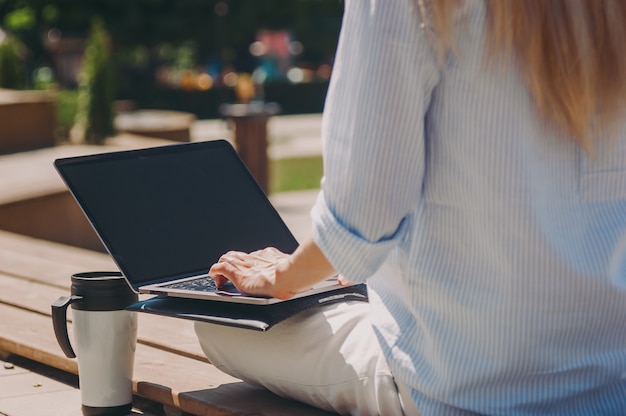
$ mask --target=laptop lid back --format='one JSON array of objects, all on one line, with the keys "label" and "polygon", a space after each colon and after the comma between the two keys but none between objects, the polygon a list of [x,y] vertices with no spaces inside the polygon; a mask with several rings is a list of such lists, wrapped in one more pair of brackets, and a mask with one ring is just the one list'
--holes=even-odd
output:
[{"label": "laptop lid back", "polygon": [[279,215],[230,144],[223,140],[170,145],[154,148],[116,152],[60,159],[55,161],[55,167],[131,286],[136,290],[142,286],[205,273],[228,250],[251,251],[271,246],[290,254],[299,245]]}]

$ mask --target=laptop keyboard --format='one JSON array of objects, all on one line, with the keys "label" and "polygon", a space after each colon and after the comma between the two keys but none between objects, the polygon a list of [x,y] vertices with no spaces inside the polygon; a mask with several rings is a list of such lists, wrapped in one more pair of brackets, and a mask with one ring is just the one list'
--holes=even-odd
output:
[{"label": "laptop keyboard", "polygon": [[164,288],[178,289],[209,292],[214,292],[218,289],[213,278],[204,276],[184,281],[165,285],[161,286]]}]

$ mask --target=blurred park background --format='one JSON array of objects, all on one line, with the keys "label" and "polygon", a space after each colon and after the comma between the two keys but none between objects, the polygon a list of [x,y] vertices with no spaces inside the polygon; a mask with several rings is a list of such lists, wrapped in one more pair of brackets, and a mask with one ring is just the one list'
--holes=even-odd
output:
[{"label": "blurred park background", "polygon": [[[342,0],[11,0],[0,0],[0,89],[50,92],[55,102],[55,139],[57,143],[71,142],[100,143],[116,132],[115,118],[141,110],[162,110],[190,114],[193,120],[223,120],[223,104],[246,103],[276,103],[280,116],[321,114],[333,63],[343,10]],[[272,192],[317,187],[322,172],[319,156],[276,157],[272,167]],[[78,123],[80,132],[72,138]]]}]

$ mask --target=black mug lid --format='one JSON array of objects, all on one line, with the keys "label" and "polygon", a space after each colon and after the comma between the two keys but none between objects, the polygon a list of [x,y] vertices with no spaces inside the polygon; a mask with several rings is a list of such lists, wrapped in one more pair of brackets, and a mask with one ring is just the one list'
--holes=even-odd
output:
[{"label": "black mug lid", "polygon": [[138,294],[134,292],[120,272],[106,271],[98,271],[94,272],[83,272],[72,275],[71,280],[71,294],[82,298],[78,301],[72,303],[72,308],[78,310],[99,311],[122,310],[138,300]]}]

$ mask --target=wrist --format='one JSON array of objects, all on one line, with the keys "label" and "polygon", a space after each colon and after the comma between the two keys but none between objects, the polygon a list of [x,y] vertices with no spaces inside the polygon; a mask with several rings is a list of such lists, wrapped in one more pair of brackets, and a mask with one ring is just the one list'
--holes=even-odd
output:
[{"label": "wrist", "polygon": [[335,274],[335,270],[312,240],[308,240],[303,244],[293,253],[287,256],[275,266],[274,296],[284,299],[290,298],[297,294],[309,289],[321,281]]},{"label": "wrist", "polygon": [[290,255],[276,265],[275,272],[275,282],[274,286],[275,292],[274,297],[281,299],[289,299],[298,293],[297,281],[292,272],[293,268],[293,263]]}]

